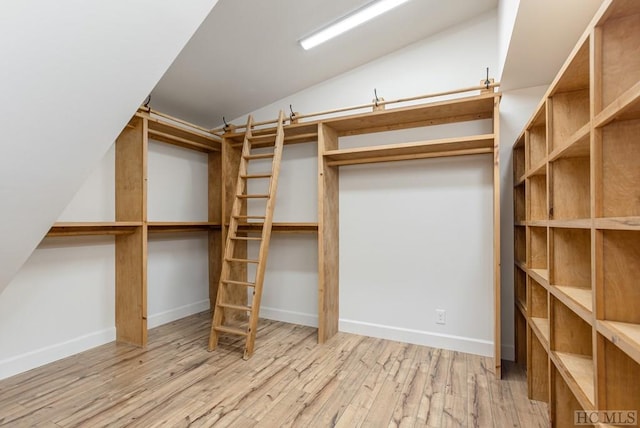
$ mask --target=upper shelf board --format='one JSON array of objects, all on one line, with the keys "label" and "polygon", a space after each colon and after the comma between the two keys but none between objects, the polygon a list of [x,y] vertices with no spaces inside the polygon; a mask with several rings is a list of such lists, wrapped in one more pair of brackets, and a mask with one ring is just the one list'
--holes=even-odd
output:
[{"label": "upper shelf board", "polygon": [[420,142],[416,142],[335,150],[326,151],[324,156],[329,166],[333,166],[405,160],[425,158],[479,154],[492,153],[494,149],[494,134],[489,134],[465,137],[444,139]]}]

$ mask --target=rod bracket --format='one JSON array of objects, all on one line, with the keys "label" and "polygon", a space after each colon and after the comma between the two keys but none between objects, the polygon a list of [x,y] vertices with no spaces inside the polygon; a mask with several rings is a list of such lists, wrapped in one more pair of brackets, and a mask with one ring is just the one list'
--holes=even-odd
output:
[{"label": "rod bracket", "polygon": [[373,106],[373,111],[380,111],[385,110],[385,104],[381,104],[381,102],[384,102],[384,98],[380,97],[378,97],[377,90],[378,89],[374,88],[374,99],[372,100]]},{"label": "rod bracket", "polygon": [[481,94],[490,92],[494,92],[491,86],[495,81],[494,78],[489,78],[489,67],[487,67],[486,70],[486,78],[482,80],[481,80],[480,84],[486,86],[484,87],[486,88],[481,90]]},{"label": "rod bracket", "polygon": [[295,124],[299,123],[299,119],[297,117],[299,114],[299,112],[294,112],[292,106],[292,104],[289,105],[290,110],[290,114],[289,119],[291,124]]},{"label": "rod bracket", "polygon": [[148,112],[152,111],[149,105],[149,104],[151,100],[151,94],[149,94],[145,100],[143,104],[143,107],[147,109]]}]

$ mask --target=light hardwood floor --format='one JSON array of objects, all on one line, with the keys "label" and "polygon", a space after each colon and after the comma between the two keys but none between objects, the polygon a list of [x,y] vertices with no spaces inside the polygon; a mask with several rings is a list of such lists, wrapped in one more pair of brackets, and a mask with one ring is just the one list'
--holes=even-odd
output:
[{"label": "light hardwood floor", "polygon": [[389,426],[416,427],[548,427],[547,404],[527,400],[525,375],[516,365],[508,364],[503,368],[504,380],[498,381],[487,370],[491,360],[479,356],[341,333],[323,345],[316,345],[316,329],[266,320],[261,321],[254,355],[248,362],[241,359],[241,343],[223,337],[217,351],[206,352],[210,321],[209,313],[202,313],[150,330],[147,350],[125,345],[108,344],[5,380],[0,381],[0,426],[87,427],[109,426],[113,427],[192,426],[274,427],[287,426],[312,427],[385,427]]}]

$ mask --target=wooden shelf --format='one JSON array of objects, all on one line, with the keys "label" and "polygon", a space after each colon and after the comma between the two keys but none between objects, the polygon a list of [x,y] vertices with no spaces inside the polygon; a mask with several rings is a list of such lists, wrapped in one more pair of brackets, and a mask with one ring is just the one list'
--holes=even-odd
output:
[{"label": "wooden shelf", "polygon": [[523,182],[526,169],[525,158],[525,138],[523,133],[518,139],[514,145],[513,150],[513,161],[514,183],[517,185]]},{"label": "wooden shelf", "polygon": [[586,410],[593,410],[595,401],[594,378],[594,363],[591,357],[582,355],[560,352],[551,352],[551,358],[559,372],[582,406]]},{"label": "wooden shelf", "polygon": [[640,408],[640,373],[640,363],[623,349],[619,344],[615,344],[599,333],[597,335],[597,346],[599,354],[597,361],[597,367],[598,371],[606,381],[599,384],[598,404],[600,408],[613,410],[622,409],[636,410]]},{"label": "wooden shelf", "polygon": [[527,339],[527,367],[528,395],[530,399],[547,402],[549,401],[549,376],[548,378],[549,362],[548,354],[549,348],[549,342],[547,337],[546,341],[542,332],[538,330],[536,323],[530,317],[529,328],[529,332]]},{"label": "wooden shelf", "polygon": [[[527,341],[528,373],[529,392],[544,396],[545,387],[541,379],[549,378],[550,413],[553,426],[573,426],[575,409],[593,410],[596,404],[599,410],[640,409],[640,314],[636,303],[640,301],[640,167],[638,136],[640,132],[640,1],[613,0],[604,2],[558,74],[514,145],[514,181],[518,182],[525,164],[526,255],[528,280],[527,323],[534,338]],[[519,185],[514,187],[514,213],[522,211]],[[520,220],[515,215],[514,246],[518,248]],[[545,352],[542,345],[547,318],[549,347]],[[544,358],[548,355],[553,362],[545,372]]]},{"label": "wooden shelf", "polygon": [[[527,180],[526,188],[527,192],[527,200],[529,201],[528,208],[528,215],[527,220],[529,221],[548,220],[547,197],[547,180],[546,173],[542,175],[538,175],[530,176]],[[545,166],[545,172],[546,170],[546,164]]]},{"label": "wooden shelf", "polygon": [[533,121],[533,125],[527,129],[525,134],[527,143],[526,159],[527,173],[546,160],[547,154],[546,125],[546,108],[539,112],[539,113]]},{"label": "wooden shelf", "polygon": [[148,229],[149,233],[168,233],[191,232],[206,231],[220,229],[221,227],[220,223],[206,222],[148,222]]},{"label": "wooden shelf", "polygon": [[580,43],[570,55],[565,64],[552,84],[552,88],[551,95],[582,90],[589,88],[590,80],[589,66],[590,66],[589,38],[584,36]]},{"label": "wooden shelf", "polygon": [[337,118],[329,118],[322,122],[337,132],[338,136],[357,135],[365,133],[383,132],[393,130],[468,121],[472,120],[489,119],[493,117],[495,97],[500,97],[500,93],[490,93],[482,95],[460,98],[408,107],[388,109],[370,113],[345,116]]},{"label": "wooden shelf", "polygon": [[547,352],[549,351],[550,324],[548,319],[544,318],[538,318],[532,317],[530,318],[532,329],[536,334],[541,343],[544,347]]},{"label": "wooden shelf", "polygon": [[532,270],[545,270],[546,279],[548,280],[548,269],[547,246],[547,227],[528,227],[527,266]]},{"label": "wooden shelf", "polygon": [[530,268],[528,272],[532,278],[533,278],[541,284],[541,285],[548,286],[548,269]]},{"label": "wooden shelf", "polygon": [[130,234],[135,232],[136,228],[142,226],[142,222],[56,222],[50,229],[46,236],[49,237],[74,236],[103,235],[117,235]]},{"label": "wooden shelf", "polygon": [[621,217],[599,218],[594,219],[594,226],[596,229],[609,230],[623,230],[640,231],[640,217],[636,216],[637,217]]},{"label": "wooden shelf", "polygon": [[612,343],[617,346],[634,360],[638,364],[640,364],[640,324],[635,324],[618,322],[612,321],[600,320],[596,322],[598,332],[607,338]]},{"label": "wooden shelf", "polygon": [[590,123],[588,123],[579,129],[561,145],[552,151],[549,156],[549,161],[552,162],[558,159],[589,156],[590,152]]},{"label": "wooden shelf", "polygon": [[572,310],[586,322],[591,324],[592,322],[593,303],[592,305],[593,294],[591,290],[582,288],[563,286],[556,286],[552,285],[549,289],[552,294],[565,305]]},{"label": "wooden shelf", "polygon": [[525,178],[529,178],[537,176],[545,176],[547,175],[546,168],[547,164],[545,158],[544,160],[540,161],[537,165],[533,165],[531,169],[529,169],[525,176]]},{"label": "wooden shelf", "polygon": [[550,220],[546,223],[549,227],[559,229],[564,229],[562,228],[571,229],[591,229],[593,222],[591,218],[584,218],[582,219],[572,219],[554,220]]},{"label": "wooden shelf", "polygon": [[148,122],[148,128],[149,138],[153,140],[207,153],[221,150],[221,142],[220,138],[211,134],[208,135],[200,131],[175,124],[148,114],[147,112],[139,111],[135,116],[146,118]]},{"label": "wooden shelf", "polygon": [[590,218],[590,156],[581,156],[583,157],[559,158],[549,164],[550,174],[550,185],[549,210],[551,219],[556,220],[579,219]]},{"label": "wooden shelf", "polygon": [[514,274],[514,288],[515,302],[521,305],[526,311],[527,303],[527,280],[526,273],[522,270],[516,268]]},{"label": "wooden shelf", "polygon": [[525,306],[522,302],[518,301],[517,300],[515,304],[517,309],[524,317],[527,317],[527,311]]},{"label": "wooden shelf", "polygon": [[640,278],[640,231],[612,230],[602,230],[601,235],[601,246],[597,251],[602,251],[602,261],[599,269],[601,273],[597,275],[596,285],[598,293],[602,296],[598,310],[599,318],[612,321],[640,324],[640,312],[636,306],[640,299],[640,287],[638,287],[638,278]]},{"label": "wooden shelf", "polygon": [[[558,149],[562,149],[568,146],[578,131],[583,130],[586,125],[589,130],[588,126],[590,119],[590,97],[587,79],[587,85],[582,89],[565,92],[555,92],[548,100],[548,104],[547,108],[550,113],[551,119],[551,125],[549,134],[548,149],[550,153]],[[587,62],[586,74],[588,77],[588,60]]]},{"label": "wooden shelf", "polygon": [[[550,231],[550,245],[553,249],[552,253],[549,283],[553,286],[569,286],[562,289],[577,290],[584,289],[591,294],[591,231],[586,229],[555,229],[553,227]],[[579,291],[575,291],[575,296]],[[588,307],[591,308],[591,302]]]},{"label": "wooden shelf", "polygon": [[603,78],[601,84],[601,105],[605,110],[638,83],[638,69],[640,69],[640,52],[638,42],[640,38],[640,14],[629,9],[636,2],[619,2],[620,4],[614,4],[612,8],[619,7],[627,9],[620,16],[610,15],[599,25],[600,35],[599,46],[601,57],[597,72],[602,73]]},{"label": "wooden shelf", "polygon": [[[303,223],[299,222],[297,223],[281,222],[277,223],[275,221],[272,225],[272,232],[285,233],[317,233],[318,229],[318,223]],[[261,224],[257,224],[253,225],[249,223],[244,224],[240,224],[238,230],[246,232],[260,232],[262,228]]]},{"label": "wooden shelf", "polygon": [[406,143],[345,149],[330,150],[325,152],[324,156],[328,166],[335,166],[394,161],[427,158],[493,153],[494,141],[494,134],[486,134],[467,137],[443,139],[430,141]]},{"label": "wooden shelf", "polygon": [[600,127],[604,126],[615,120],[627,120],[640,119],[640,81],[622,94],[614,101],[610,104],[601,112],[595,117],[595,126]]},{"label": "wooden shelf", "polygon": [[[313,142],[317,141],[318,135],[318,121],[303,123],[291,124],[284,126],[285,135],[284,144],[292,144],[309,142]],[[239,147],[243,142],[245,134],[244,129],[240,132],[229,132],[224,134],[223,137],[234,147]],[[255,130],[251,133],[255,136],[260,136],[275,133],[275,128],[271,126]]]}]

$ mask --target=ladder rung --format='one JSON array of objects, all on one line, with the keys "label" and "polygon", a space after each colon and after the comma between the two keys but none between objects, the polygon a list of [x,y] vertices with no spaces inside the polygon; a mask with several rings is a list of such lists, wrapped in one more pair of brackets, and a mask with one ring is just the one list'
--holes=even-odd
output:
[{"label": "ladder rung", "polygon": [[265,198],[269,198],[269,194],[239,194],[241,195],[236,195],[238,198],[243,199],[252,199]]},{"label": "ladder rung", "polygon": [[226,261],[232,262],[247,263],[252,263],[257,264],[260,262],[257,260],[249,259],[231,258],[227,258]]},{"label": "ladder rung", "polygon": [[250,160],[253,159],[263,159],[270,158],[274,157],[274,153],[268,153],[266,154],[262,154],[248,155],[244,156],[244,159]]},{"label": "ladder rung", "polygon": [[246,331],[234,328],[223,326],[215,326],[214,329],[218,332],[232,334],[246,337],[248,334]]},{"label": "ladder rung", "polygon": [[249,287],[255,287],[255,284],[253,283],[240,281],[230,280],[222,280],[223,283],[233,285],[237,285]]},{"label": "ladder rung", "polygon": [[260,241],[263,239],[259,237],[242,237],[234,236],[236,237],[231,237],[232,240],[251,241]]},{"label": "ladder rung", "polygon": [[276,135],[277,134],[263,134],[261,135],[252,135],[248,137],[249,140],[253,142],[268,142],[275,141]]},{"label": "ladder rung", "polygon": [[243,215],[239,215],[237,216],[233,216],[234,218],[239,219],[266,219],[266,217],[264,216],[251,216]]},{"label": "ladder rung", "polygon": [[252,174],[248,175],[240,175],[241,178],[246,179],[253,179],[268,178],[272,177],[272,174]]},{"label": "ladder rung", "polygon": [[252,307],[244,305],[238,305],[225,303],[221,303],[216,306],[220,307],[225,308],[242,311],[251,311]]}]

